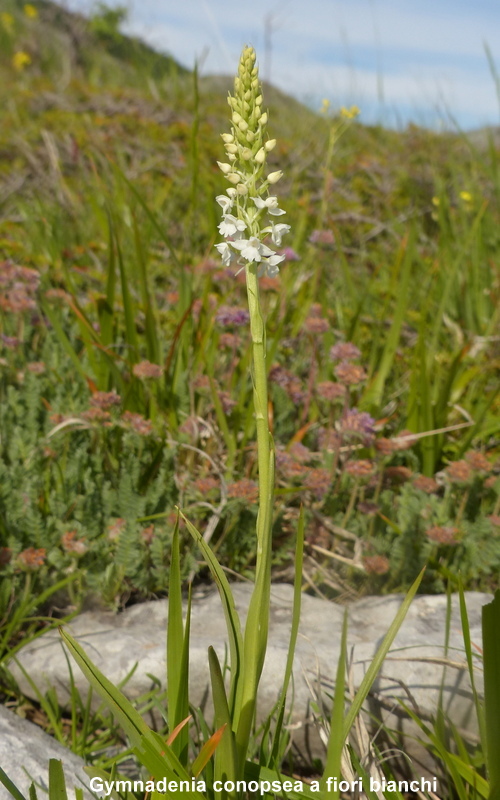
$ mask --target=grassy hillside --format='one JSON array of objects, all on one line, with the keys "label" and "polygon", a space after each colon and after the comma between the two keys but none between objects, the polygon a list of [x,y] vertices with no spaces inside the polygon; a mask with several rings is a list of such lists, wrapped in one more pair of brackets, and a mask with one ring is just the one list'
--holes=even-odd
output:
[{"label": "grassy hillside", "polygon": [[[214,199],[225,186],[216,162],[223,156],[220,134],[228,128],[225,78],[196,78],[169,58],[121,35],[106,13],[89,21],[41,0],[28,5],[5,0],[0,20],[0,277],[2,282],[0,360],[0,569],[3,575],[0,616],[28,580],[33,594],[61,580],[74,606],[90,595],[115,606],[165,590],[174,507],[177,503],[206,531],[225,566],[251,575],[254,561],[255,476],[247,330],[237,320],[245,296],[241,277],[223,270],[215,252],[219,208]],[[500,562],[499,399],[499,154],[494,142],[416,129],[395,132],[312,111],[269,86],[264,88],[272,135],[278,139],[271,164],[286,173],[278,188],[292,231],[279,279],[264,279],[273,423],[279,465],[275,536],[276,575],[287,577],[298,506],[307,507],[308,547],[305,581],[323,593],[344,598],[367,592],[402,590],[427,562],[424,591],[437,591],[461,574],[468,587],[491,587]],[[186,539],[184,569],[202,568]],[[355,345],[350,355],[331,349],[343,342]]]}]

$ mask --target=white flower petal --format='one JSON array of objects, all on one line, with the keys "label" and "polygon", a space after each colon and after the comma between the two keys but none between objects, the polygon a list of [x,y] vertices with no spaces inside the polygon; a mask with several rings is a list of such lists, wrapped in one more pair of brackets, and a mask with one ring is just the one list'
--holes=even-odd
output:
[{"label": "white flower petal", "polygon": [[237,249],[241,252],[241,256],[246,259],[249,263],[261,261],[261,249],[263,246],[257,237],[252,237],[249,239],[242,239],[232,243],[233,247]]},{"label": "white flower petal", "polygon": [[265,257],[267,257],[275,255],[275,252],[264,244],[260,244],[260,253]]},{"label": "white flower petal", "polygon": [[231,262],[234,258],[234,255],[231,250],[229,246],[226,242],[222,242],[215,245],[216,248],[219,252],[221,256],[224,265],[229,266]]},{"label": "white flower petal", "polygon": [[282,215],[286,213],[285,211],[281,209],[276,207],[275,209],[274,207],[268,209],[268,213],[273,216],[277,216]]},{"label": "white flower petal", "polygon": [[278,264],[279,264],[285,259],[284,255],[275,254],[269,258],[263,260],[259,272],[261,275],[265,274],[271,278],[276,276],[279,272]]},{"label": "white flower petal", "polygon": [[273,243],[277,246],[280,247],[282,243],[282,238],[290,229],[290,225],[282,223],[272,223],[272,230],[271,234]]},{"label": "white flower petal", "polygon": [[246,230],[246,224],[241,220],[237,218],[230,214],[225,214],[222,221],[218,227],[220,233],[225,237],[233,236],[242,231]]},{"label": "white flower petal", "polygon": [[233,205],[234,200],[229,197],[225,195],[220,195],[216,197],[216,201],[221,207],[225,213],[228,213],[231,209]]}]

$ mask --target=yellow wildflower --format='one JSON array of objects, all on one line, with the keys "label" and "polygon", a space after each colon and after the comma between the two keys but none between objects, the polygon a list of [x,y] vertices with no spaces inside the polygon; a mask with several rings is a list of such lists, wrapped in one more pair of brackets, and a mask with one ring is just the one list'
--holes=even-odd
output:
[{"label": "yellow wildflower", "polygon": [[13,66],[17,71],[21,71],[31,63],[31,58],[27,52],[21,51],[17,51],[14,55],[12,61]]},{"label": "yellow wildflower", "polygon": [[324,98],[321,105],[320,112],[321,113],[326,115],[329,109],[330,105],[330,101],[326,98]]},{"label": "yellow wildflower", "polygon": [[357,106],[353,105],[348,110],[345,106],[340,109],[340,116],[346,119],[353,119],[360,114],[360,110]]},{"label": "yellow wildflower", "polygon": [[432,204],[436,207],[438,207],[440,204],[440,200],[437,196],[433,196],[435,197],[432,197]]},{"label": "yellow wildflower", "polygon": [[23,8],[23,10],[26,16],[32,19],[34,19],[38,17],[38,11],[36,7],[34,5],[30,4],[25,4]]},{"label": "yellow wildflower", "polygon": [[460,191],[459,196],[462,201],[467,204],[467,203],[471,203],[473,198],[472,197],[471,193],[467,191]]},{"label": "yellow wildflower", "polygon": [[13,31],[14,17],[10,13],[6,12],[2,12],[0,15],[0,20],[3,28],[9,33]]}]

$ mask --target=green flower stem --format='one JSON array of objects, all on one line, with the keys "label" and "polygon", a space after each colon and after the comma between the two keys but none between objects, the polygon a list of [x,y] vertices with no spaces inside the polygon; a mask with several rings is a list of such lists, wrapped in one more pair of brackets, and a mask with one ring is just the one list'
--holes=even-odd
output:
[{"label": "green flower stem", "polygon": [[[259,495],[259,515],[257,527],[257,573],[262,559],[266,555],[265,551],[266,545],[270,549],[270,537],[266,535],[264,523],[267,513],[263,513],[272,497],[274,487],[270,485],[270,455],[271,451],[268,418],[268,396],[266,358],[266,340],[265,327],[260,304],[259,287],[256,264],[252,263],[246,267],[247,292],[250,316],[250,323],[253,353],[253,389],[257,436]],[[270,520],[266,521],[270,528]]]},{"label": "green flower stem", "polygon": [[259,506],[257,522],[257,555],[255,587],[250,601],[244,639],[243,684],[239,717],[237,721],[235,740],[239,772],[243,773],[255,712],[258,686],[265,658],[268,636],[271,574],[272,513],[274,486],[274,454],[268,420],[268,401],[265,327],[260,304],[257,265],[249,264],[246,268],[247,291],[250,315],[250,322],[253,350],[253,389],[257,434],[259,494]]}]

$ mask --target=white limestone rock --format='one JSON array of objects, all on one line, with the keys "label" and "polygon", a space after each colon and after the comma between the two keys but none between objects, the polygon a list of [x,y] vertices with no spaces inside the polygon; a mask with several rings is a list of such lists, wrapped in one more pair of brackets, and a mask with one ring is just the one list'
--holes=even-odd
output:
[{"label": "white limestone rock", "polygon": [[[74,787],[83,788],[85,800],[91,800],[92,795],[88,787],[88,778],[83,770],[83,760],[62,746],[35,724],[21,718],[0,704],[0,765],[20,791],[27,797],[31,781],[48,789],[48,778],[49,760],[52,758],[62,760],[66,785],[69,798],[75,798]],[[0,800],[12,800],[11,795],[4,786],[0,783]],[[36,789],[39,798],[46,796],[45,792]]]}]

